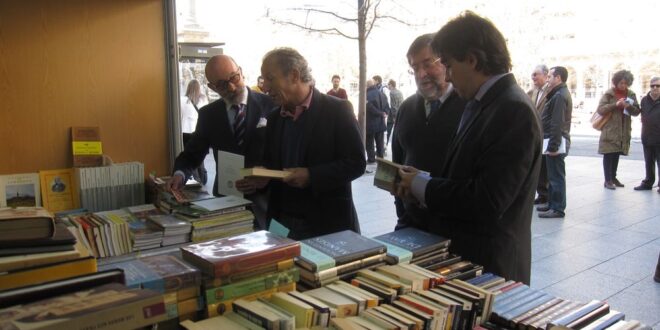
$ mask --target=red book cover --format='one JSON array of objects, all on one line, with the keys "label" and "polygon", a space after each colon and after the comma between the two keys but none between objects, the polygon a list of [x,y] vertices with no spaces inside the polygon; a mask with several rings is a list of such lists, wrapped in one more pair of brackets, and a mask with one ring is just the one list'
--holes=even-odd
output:
[{"label": "red book cover", "polygon": [[258,231],[250,233],[191,245],[181,248],[183,259],[197,267],[205,273],[214,277],[218,277],[240,272],[300,256],[300,243],[293,240],[275,235],[267,231]]}]

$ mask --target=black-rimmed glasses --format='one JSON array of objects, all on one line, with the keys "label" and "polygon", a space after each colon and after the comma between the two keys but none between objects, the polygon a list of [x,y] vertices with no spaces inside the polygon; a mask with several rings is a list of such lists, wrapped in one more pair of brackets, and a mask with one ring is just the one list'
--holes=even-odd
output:
[{"label": "black-rimmed glasses", "polygon": [[229,83],[236,84],[240,81],[241,75],[241,69],[239,66],[238,70],[230,75],[229,79],[225,80],[221,79],[218,80],[213,84],[216,89],[221,90],[226,90],[229,84]]}]

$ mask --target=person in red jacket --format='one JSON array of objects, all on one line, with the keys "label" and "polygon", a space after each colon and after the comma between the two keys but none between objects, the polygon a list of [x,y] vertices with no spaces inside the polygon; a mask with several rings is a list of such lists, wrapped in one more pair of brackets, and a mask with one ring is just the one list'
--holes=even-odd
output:
[{"label": "person in red jacket", "polygon": [[342,88],[339,87],[339,86],[341,79],[338,75],[333,75],[332,80],[333,88],[327,92],[327,95],[333,96],[342,99],[346,100],[348,99],[346,90]]}]

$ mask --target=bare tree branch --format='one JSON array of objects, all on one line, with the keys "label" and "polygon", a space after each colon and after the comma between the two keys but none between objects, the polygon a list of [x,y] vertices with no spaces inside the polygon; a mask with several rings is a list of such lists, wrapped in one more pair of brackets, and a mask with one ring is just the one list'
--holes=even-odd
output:
[{"label": "bare tree branch", "polygon": [[412,24],[397,18],[393,16],[387,15],[383,15],[385,16],[379,16],[376,18],[381,19],[390,19],[399,23],[409,26],[423,26],[420,24]]},{"label": "bare tree branch", "polygon": [[369,26],[366,30],[365,35],[367,37],[369,36],[372,29],[373,29],[374,25],[378,18],[377,11],[379,4],[380,6],[381,0],[377,0],[373,8],[373,16],[370,23],[369,22]]},{"label": "bare tree branch", "polygon": [[353,18],[345,17],[333,12],[329,11],[311,8],[290,8],[286,10],[295,11],[302,11],[318,13],[330,15],[347,22],[357,22],[357,18]]},{"label": "bare tree branch", "polygon": [[304,25],[288,21],[282,21],[274,19],[271,19],[274,23],[284,25],[288,25],[296,27],[312,32],[335,35],[340,35],[346,38],[356,40],[359,38],[352,36],[348,35],[336,28],[319,29]]}]

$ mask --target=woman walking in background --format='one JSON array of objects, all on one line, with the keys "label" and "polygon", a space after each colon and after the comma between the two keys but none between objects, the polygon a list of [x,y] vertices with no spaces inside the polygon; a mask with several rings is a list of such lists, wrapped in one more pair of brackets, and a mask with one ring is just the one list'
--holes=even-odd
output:
[{"label": "woman walking in background", "polygon": [[[181,114],[181,128],[183,135],[183,144],[186,144],[195,130],[198,116],[198,112],[200,108],[208,104],[207,98],[202,91],[200,83],[194,79],[188,83],[185,95],[181,100],[181,106],[180,110]],[[203,162],[198,169],[193,172],[193,178],[205,185],[207,181],[207,174]]]},{"label": "woman walking in background", "polygon": [[617,178],[617,170],[620,155],[627,155],[630,149],[631,133],[631,116],[637,116],[640,112],[639,105],[637,101],[635,93],[628,88],[632,83],[634,78],[631,72],[626,70],[620,70],[613,75],[612,79],[613,87],[604,93],[600,100],[597,111],[601,116],[611,116],[601,130],[598,153],[603,154],[603,165],[605,181],[604,188],[613,190],[617,187],[625,187]]}]

